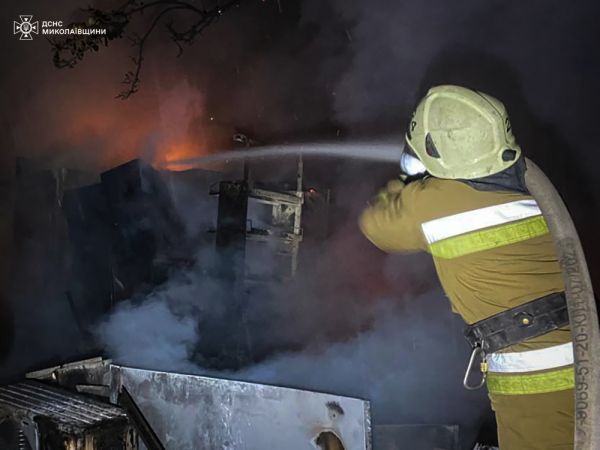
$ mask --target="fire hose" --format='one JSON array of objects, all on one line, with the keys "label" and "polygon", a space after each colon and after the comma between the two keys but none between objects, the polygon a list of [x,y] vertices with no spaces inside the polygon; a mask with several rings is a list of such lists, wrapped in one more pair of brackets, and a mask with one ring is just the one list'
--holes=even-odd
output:
[{"label": "fire hose", "polygon": [[583,249],[571,217],[563,201],[553,185],[539,167],[527,159],[526,183],[530,192],[536,200],[545,218],[555,243],[565,285],[565,290],[573,344],[575,381],[575,412],[574,416],[575,428],[574,450],[600,450],[600,331],[594,293]]}]

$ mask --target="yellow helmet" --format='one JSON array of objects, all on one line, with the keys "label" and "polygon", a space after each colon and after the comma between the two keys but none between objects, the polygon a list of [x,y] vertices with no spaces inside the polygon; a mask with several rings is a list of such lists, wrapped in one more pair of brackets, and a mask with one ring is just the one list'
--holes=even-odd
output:
[{"label": "yellow helmet", "polygon": [[502,102],[491,96],[464,87],[449,85],[432,87],[418,105],[413,115],[406,133],[406,142],[432,176],[441,178],[458,179],[469,179],[480,178],[500,172],[513,165],[521,154],[521,148],[515,141],[506,109]]}]

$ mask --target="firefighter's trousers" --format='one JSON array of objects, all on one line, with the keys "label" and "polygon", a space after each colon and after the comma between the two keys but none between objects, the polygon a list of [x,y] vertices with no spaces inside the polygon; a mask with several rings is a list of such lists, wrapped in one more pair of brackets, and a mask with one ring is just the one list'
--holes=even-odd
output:
[{"label": "firefighter's trousers", "polygon": [[567,389],[548,393],[521,395],[511,395],[489,394],[495,412],[498,428],[499,450],[572,450],[574,441],[574,423],[573,419],[574,411],[573,389]]}]

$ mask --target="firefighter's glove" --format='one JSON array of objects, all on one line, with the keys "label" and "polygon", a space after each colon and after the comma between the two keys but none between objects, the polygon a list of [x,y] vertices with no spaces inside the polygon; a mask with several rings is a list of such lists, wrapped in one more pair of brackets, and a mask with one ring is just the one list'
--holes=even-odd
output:
[{"label": "firefighter's glove", "polygon": [[370,205],[381,207],[385,207],[391,202],[393,198],[397,196],[405,186],[405,183],[400,179],[394,179],[389,181],[384,189],[380,190],[379,192],[372,201]]}]

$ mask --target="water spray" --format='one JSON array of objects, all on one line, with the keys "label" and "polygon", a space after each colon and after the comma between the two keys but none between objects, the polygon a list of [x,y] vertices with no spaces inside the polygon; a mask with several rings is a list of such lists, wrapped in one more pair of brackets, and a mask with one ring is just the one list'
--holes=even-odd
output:
[{"label": "water spray", "polygon": [[285,145],[273,145],[221,152],[213,155],[169,161],[170,167],[197,167],[208,163],[221,162],[228,162],[233,160],[298,156],[332,157],[358,159],[383,162],[398,163],[403,149],[403,144],[399,142],[355,142],[353,143],[300,143]]}]

